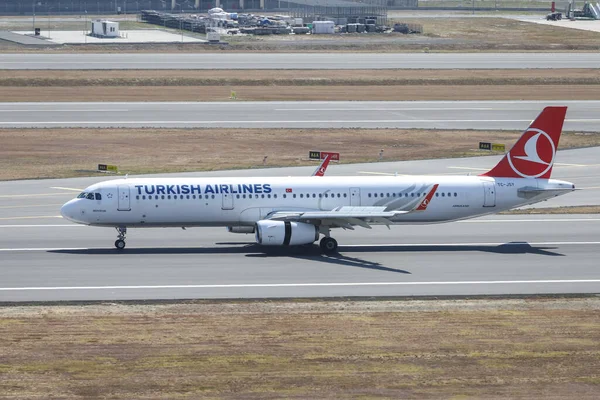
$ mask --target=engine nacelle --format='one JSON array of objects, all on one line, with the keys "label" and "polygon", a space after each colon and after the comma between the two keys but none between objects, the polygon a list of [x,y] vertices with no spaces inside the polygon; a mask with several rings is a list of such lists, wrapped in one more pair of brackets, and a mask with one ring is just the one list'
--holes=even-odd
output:
[{"label": "engine nacelle", "polygon": [[319,239],[319,229],[314,225],[305,223],[284,221],[261,220],[256,223],[256,243],[267,246],[278,246],[301,245],[312,243]]},{"label": "engine nacelle", "polygon": [[231,233],[250,234],[255,233],[255,227],[253,226],[228,226],[227,229],[228,232]]}]

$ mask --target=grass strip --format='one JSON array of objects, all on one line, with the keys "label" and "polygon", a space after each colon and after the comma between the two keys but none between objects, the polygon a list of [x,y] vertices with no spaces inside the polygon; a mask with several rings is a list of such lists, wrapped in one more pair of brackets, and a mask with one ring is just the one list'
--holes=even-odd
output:
[{"label": "grass strip", "polygon": [[[512,145],[522,132],[504,131],[390,129],[218,129],[5,129],[0,131],[0,180],[89,176],[98,164],[115,164],[124,173],[136,174],[313,165],[307,158],[310,150],[336,151],[341,153],[341,162],[347,163],[375,162],[379,160],[379,151],[384,150],[383,161],[392,161],[489,155],[477,149],[479,141],[490,141]],[[566,132],[561,138],[560,149],[600,145],[600,133],[570,133]],[[389,171],[403,174],[411,171]],[[268,161],[263,165],[265,155]]]},{"label": "grass strip", "polygon": [[299,301],[285,302],[194,302],[190,304],[0,307],[0,392],[5,399],[38,397],[71,399],[86,398],[235,398],[264,399],[285,397],[362,399],[367,398],[549,398],[597,398],[600,388],[600,298],[577,299],[338,302]]}]

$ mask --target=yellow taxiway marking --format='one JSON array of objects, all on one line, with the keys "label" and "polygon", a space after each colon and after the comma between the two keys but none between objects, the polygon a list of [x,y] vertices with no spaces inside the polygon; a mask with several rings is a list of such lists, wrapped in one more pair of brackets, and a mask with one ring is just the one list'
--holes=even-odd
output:
[{"label": "yellow taxiway marking", "polygon": [[596,186],[598,187],[587,187],[577,188],[580,189],[585,190],[596,189],[600,189],[600,186]]},{"label": "yellow taxiway marking", "polygon": [[56,216],[33,216],[15,217],[6,217],[0,218],[0,220],[7,220],[26,219],[32,219],[41,218],[39,219],[46,218],[62,218],[62,216],[58,215],[59,216],[54,215]]},{"label": "yellow taxiway marking", "polygon": [[71,191],[81,192],[84,190],[82,189],[75,188],[59,187],[51,187],[51,189],[55,189]]},{"label": "yellow taxiway marking", "polygon": [[58,204],[45,204],[33,205],[29,205],[9,206],[0,206],[0,209],[22,208],[36,207],[59,206],[63,205],[64,204],[60,203]]}]

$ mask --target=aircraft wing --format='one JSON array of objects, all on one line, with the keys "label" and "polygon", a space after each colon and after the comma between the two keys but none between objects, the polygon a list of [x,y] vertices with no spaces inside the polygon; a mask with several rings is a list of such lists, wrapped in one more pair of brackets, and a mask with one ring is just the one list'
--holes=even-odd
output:
[{"label": "aircraft wing", "polygon": [[319,225],[325,225],[333,227],[340,227],[351,229],[354,224],[366,228],[371,229],[369,222],[374,222],[384,224],[388,226],[394,223],[390,219],[398,216],[412,213],[425,211],[439,185],[435,184],[425,197],[410,210],[386,210],[386,206],[345,206],[337,207],[331,210],[319,211],[281,211],[275,212],[268,217],[268,219],[275,220],[304,222]]}]

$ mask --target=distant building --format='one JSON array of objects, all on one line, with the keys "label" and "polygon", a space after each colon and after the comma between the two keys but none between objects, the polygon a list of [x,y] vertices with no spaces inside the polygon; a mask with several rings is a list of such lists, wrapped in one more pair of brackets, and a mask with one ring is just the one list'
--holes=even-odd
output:
[{"label": "distant building", "polygon": [[92,21],[92,30],[91,35],[97,37],[104,37],[109,38],[120,37],[119,28],[119,23],[114,21],[102,20],[98,19]]}]

